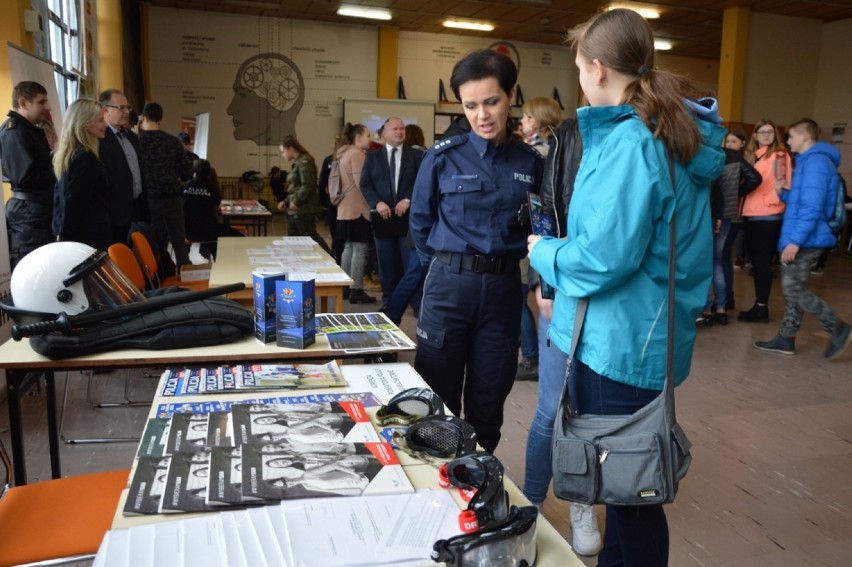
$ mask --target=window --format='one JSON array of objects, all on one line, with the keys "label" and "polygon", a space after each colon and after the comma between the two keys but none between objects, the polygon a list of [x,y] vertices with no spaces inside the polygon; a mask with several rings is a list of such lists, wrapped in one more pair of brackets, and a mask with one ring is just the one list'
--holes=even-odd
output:
[{"label": "window", "polygon": [[55,77],[59,103],[64,109],[79,97],[80,78],[85,77],[86,71],[82,55],[83,51],[81,21],[81,5],[84,0],[47,0],[48,8],[48,29],[50,58],[56,67]]}]

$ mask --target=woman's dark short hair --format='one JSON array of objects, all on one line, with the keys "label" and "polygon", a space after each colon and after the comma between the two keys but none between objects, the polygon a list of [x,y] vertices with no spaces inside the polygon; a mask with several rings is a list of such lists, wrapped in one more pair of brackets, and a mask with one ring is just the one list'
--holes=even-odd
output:
[{"label": "woman's dark short hair", "polygon": [[460,100],[459,89],[461,85],[470,81],[476,81],[492,77],[496,79],[502,90],[509,96],[517,81],[517,68],[509,57],[489,49],[484,49],[471,52],[455,64],[451,77],[451,87],[456,98]]}]

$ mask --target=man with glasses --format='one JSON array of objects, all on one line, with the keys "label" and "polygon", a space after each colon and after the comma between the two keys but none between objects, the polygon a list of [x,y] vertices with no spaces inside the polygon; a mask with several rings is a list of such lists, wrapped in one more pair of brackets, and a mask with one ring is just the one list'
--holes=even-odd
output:
[{"label": "man with glasses", "polygon": [[30,81],[22,81],[14,87],[12,97],[13,109],[8,112],[8,118],[0,127],[0,164],[3,181],[11,184],[12,194],[6,205],[7,224],[17,245],[19,259],[42,245],[54,240],[51,229],[52,215],[53,191],[56,181],[51,160],[51,150],[45,133],[38,125],[50,110],[47,99],[47,91],[41,84]]},{"label": "man with glasses", "polygon": [[[383,151],[368,152],[361,174],[360,183],[361,190],[371,209],[376,211],[373,218],[379,278],[381,283],[383,310],[387,309],[389,302],[409,263],[409,254],[415,254],[413,249],[405,246],[409,210],[414,183],[423,157],[423,151],[404,145],[405,125],[402,119],[390,116],[382,127]],[[392,222],[393,217],[403,221],[387,225],[383,232],[378,223],[383,222],[376,217]]]},{"label": "man with glasses", "polygon": [[105,111],[105,119],[108,125],[105,136],[100,142],[100,158],[105,167],[110,186],[109,205],[114,242],[126,243],[132,221],[149,221],[147,198],[144,192],[139,157],[139,138],[129,128],[131,108],[125,95],[117,89],[108,89],[100,94],[99,102]]}]

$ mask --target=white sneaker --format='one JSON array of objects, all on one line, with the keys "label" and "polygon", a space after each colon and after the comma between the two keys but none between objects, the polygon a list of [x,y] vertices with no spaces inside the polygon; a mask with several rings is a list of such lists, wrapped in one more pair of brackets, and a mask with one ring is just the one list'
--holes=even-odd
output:
[{"label": "white sneaker", "polygon": [[572,503],[570,510],[573,538],[572,539],[572,546],[575,553],[585,556],[592,556],[598,554],[602,547],[602,541],[597,522],[597,517],[593,506],[575,503]]}]

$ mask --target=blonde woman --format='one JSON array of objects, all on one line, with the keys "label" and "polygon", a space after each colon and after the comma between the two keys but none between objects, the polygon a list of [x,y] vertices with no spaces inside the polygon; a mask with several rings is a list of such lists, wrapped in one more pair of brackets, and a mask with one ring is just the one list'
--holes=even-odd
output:
[{"label": "blonde woman", "polygon": [[[524,141],[535,149],[543,158],[547,156],[550,148],[550,143],[554,130],[562,121],[561,109],[555,100],[544,97],[535,97],[522,105],[521,134]],[[516,375],[516,381],[538,380],[539,376],[538,358],[539,348],[535,319],[527,301],[523,301],[521,320],[521,358]],[[524,257],[520,263],[523,296],[526,300],[530,291],[529,279],[529,257]]]},{"label": "blonde woman", "polygon": [[104,137],[106,128],[103,108],[94,100],[80,99],[71,104],[65,116],[57,148],[53,160],[55,173],[58,180],[54,190],[53,231],[58,240],[81,242],[99,250],[106,250],[112,242],[112,234],[108,203],[109,185],[104,167],[99,157],[99,140]]},{"label": "blonde woman", "polygon": [[762,177],[762,183],[745,197],[742,214],[745,220],[744,231],[746,246],[752,263],[755,293],[755,302],[752,308],[747,311],[741,311],[738,316],[738,321],[767,323],[769,320],[768,303],[772,285],[771,261],[775,254],[780,234],[785,206],[775,189],[777,181],[785,187],[791,187],[792,167],[790,155],[785,146],[780,131],[772,121],[763,119],[755,125],[754,132],[745,149],[744,156],[747,161],[753,164]]},{"label": "blonde woman", "polygon": [[542,157],[546,157],[549,149],[549,140],[552,135],[552,131],[562,122],[562,114],[558,103],[553,99],[542,97],[535,97],[525,103],[522,107],[521,129],[524,140],[540,153]]}]

